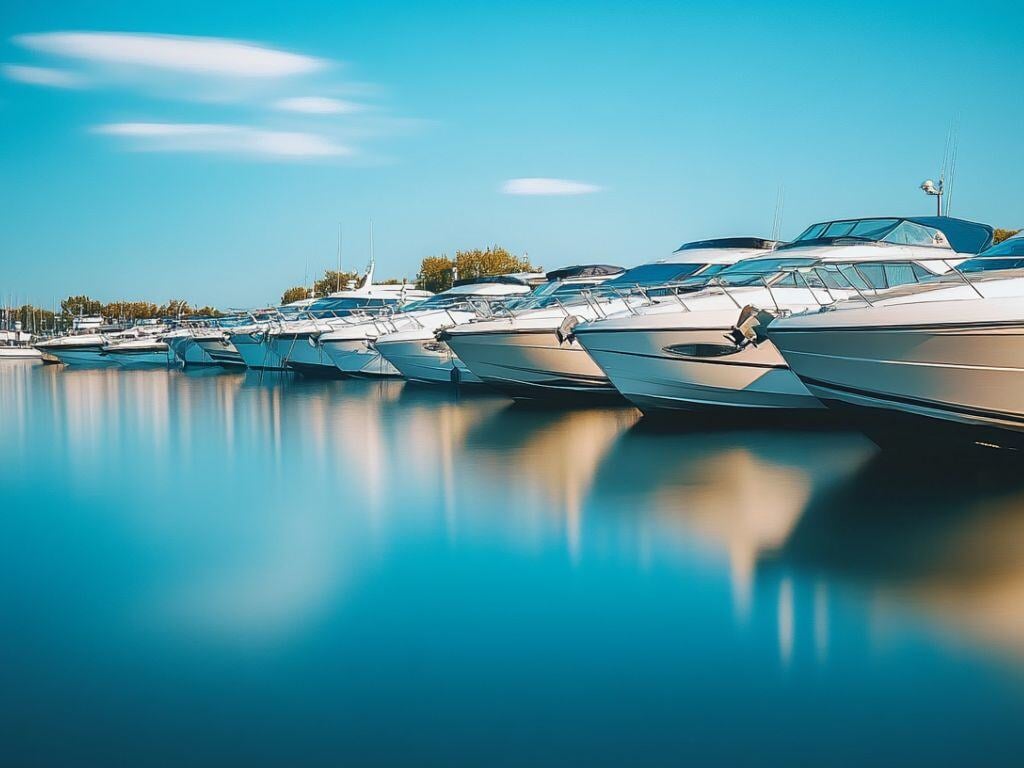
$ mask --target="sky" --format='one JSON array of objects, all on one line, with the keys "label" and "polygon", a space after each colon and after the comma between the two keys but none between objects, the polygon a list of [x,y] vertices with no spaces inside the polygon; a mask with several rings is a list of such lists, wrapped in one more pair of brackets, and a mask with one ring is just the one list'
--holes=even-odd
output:
[{"label": "sky", "polygon": [[959,126],[950,213],[1004,227],[1024,226],[1024,199],[1016,186],[1024,176],[1024,47],[1020,43],[1024,7],[1018,3],[886,2],[447,2],[266,1],[0,2],[0,298],[49,305],[70,294],[164,302],[171,297],[223,307],[260,306],[336,264],[340,227],[344,268],[364,268],[372,223],[378,277],[414,277],[422,257],[499,244],[547,269],[585,261],[631,265],[664,257],[685,241],[718,236],[770,235],[781,193],[781,236],[793,237],[813,221],[854,216],[931,214],[935,206],[918,185],[940,175],[951,125]]}]

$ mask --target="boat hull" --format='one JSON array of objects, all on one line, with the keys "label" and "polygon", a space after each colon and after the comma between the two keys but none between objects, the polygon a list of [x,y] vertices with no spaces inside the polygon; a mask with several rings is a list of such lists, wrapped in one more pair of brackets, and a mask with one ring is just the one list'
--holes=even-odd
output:
[{"label": "boat hull", "polygon": [[730,409],[754,412],[822,409],[822,405],[789,369],[778,350],[769,341],[739,349],[726,338],[729,327],[694,329],[665,328],[578,331],[578,340],[621,394],[643,410],[721,411]]},{"label": "boat hull", "polygon": [[271,335],[269,342],[277,357],[282,360],[286,368],[306,376],[327,377],[341,377],[341,373],[334,363],[315,342],[314,335],[309,333],[301,334]]},{"label": "boat hull", "polygon": [[330,340],[320,340],[319,345],[324,353],[334,364],[342,374],[350,376],[379,377],[402,377],[401,373],[370,344],[368,339],[358,339]]},{"label": "boat hull", "polygon": [[197,338],[196,343],[210,359],[213,363],[224,366],[245,366],[246,364],[238,350],[229,339],[223,337]]},{"label": "boat hull", "polygon": [[215,365],[214,361],[191,336],[177,336],[167,339],[166,343],[177,360],[186,366]]},{"label": "boat hull", "polygon": [[0,346],[0,360],[40,360],[44,357],[41,351],[31,347],[20,347],[12,346],[8,347]]},{"label": "boat hull", "polygon": [[231,334],[230,339],[244,364],[250,369],[259,370],[285,370],[286,366],[274,347],[268,340],[266,334],[261,332]]},{"label": "boat hull", "polygon": [[102,366],[113,365],[114,361],[103,353],[102,346],[98,345],[92,347],[67,348],[47,347],[45,353],[52,356],[65,365],[84,365],[88,366],[97,365]]},{"label": "boat hull", "polygon": [[[1024,324],[1018,300],[936,302],[934,308],[917,305],[825,313],[770,328],[771,337],[809,390],[831,407],[848,412],[868,434],[881,444],[912,444],[925,453],[955,447],[1024,449]],[[920,323],[924,311],[934,319]]]},{"label": "boat hull", "polygon": [[172,358],[168,349],[164,349],[112,350],[108,348],[104,356],[121,367],[165,367],[171,364]]},{"label": "boat hull", "polygon": [[385,359],[402,375],[410,381],[433,384],[467,384],[482,385],[483,381],[473,373],[454,353],[446,342],[436,340],[432,337],[427,338],[398,340],[392,341],[385,339],[376,341],[376,348]]},{"label": "boat hull", "polygon": [[590,396],[618,399],[619,395],[607,377],[576,340],[559,341],[555,331],[550,329],[536,330],[521,330],[454,333],[445,340],[467,368],[484,383],[515,398],[541,399],[552,398],[574,398]]}]

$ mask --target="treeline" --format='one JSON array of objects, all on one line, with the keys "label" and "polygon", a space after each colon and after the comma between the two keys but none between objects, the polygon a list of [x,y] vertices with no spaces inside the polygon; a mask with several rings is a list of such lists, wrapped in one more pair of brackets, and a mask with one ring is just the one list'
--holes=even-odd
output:
[{"label": "treeline", "polygon": [[[456,279],[460,280],[520,272],[536,271],[526,256],[517,257],[498,245],[484,249],[457,251],[453,259],[446,255],[424,257],[414,283],[417,289],[439,292],[451,288]],[[315,281],[313,287],[297,286],[289,288],[282,294],[281,303],[286,304],[310,298],[320,298],[336,292],[360,286],[363,276],[353,272],[340,272],[333,270],[326,270],[322,278]],[[392,278],[377,283],[399,285],[406,281]]]},{"label": "treeline", "polygon": [[60,302],[60,310],[56,311],[28,304],[3,310],[1,324],[5,327],[12,327],[18,321],[24,330],[35,333],[63,330],[71,326],[74,318],[81,316],[100,316],[111,322],[129,322],[135,320],[161,318],[210,317],[223,316],[220,311],[210,306],[196,307],[182,299],[171,299],[161,305],[144,301],[126,301],[102,302],[86,295],[68,296]]}]

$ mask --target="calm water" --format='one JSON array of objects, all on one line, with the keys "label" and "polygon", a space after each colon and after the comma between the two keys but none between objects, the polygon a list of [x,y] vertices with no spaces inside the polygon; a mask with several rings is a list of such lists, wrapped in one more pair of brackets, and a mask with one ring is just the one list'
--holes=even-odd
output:
[{"label": "calm water", "polygon": [[1024,702],[1024,472],[961,477],[947,468],[889,466],[864,438],[843,432],[658,432],[630,409],[532,410],[495,396],[463,396],[391,382],[321,382],[220,372],[78,370],[5,362],[0,367],[0,746],[6,765],[360,765],[837,764],[1022,764]]}]

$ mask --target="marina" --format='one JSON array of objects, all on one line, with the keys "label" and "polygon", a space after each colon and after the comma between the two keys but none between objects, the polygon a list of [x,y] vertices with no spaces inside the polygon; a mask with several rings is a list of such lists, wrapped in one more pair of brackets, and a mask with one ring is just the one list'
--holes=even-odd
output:
[{"label": "marina", "polygon": [[76,3],[6,3],[0,40],[0,157],[4,171],[0,269],[0,768],[910,768],[1016,768],[1024,762],[1024,241],[1020,25],[1024,4],[603,2],[515,3],[414,2]]}]

